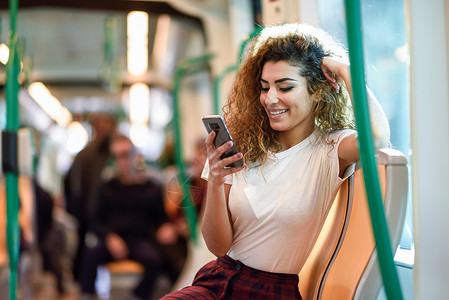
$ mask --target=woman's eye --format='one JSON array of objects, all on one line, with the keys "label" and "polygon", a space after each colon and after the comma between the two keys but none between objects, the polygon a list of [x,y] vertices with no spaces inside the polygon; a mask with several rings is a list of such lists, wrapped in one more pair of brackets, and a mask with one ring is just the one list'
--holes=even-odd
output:
[{"label": "woman's eye", "polygon": [[265,87],[261,87],[261,91],[266,92],[270,91],[269,90],[269,88]]},{"label": "woman's eye", "polygon": [[285,92],[289,91],[294,87],[292,86],[288,86],[290,87],[286,87],[280,88],[280,91]]}]

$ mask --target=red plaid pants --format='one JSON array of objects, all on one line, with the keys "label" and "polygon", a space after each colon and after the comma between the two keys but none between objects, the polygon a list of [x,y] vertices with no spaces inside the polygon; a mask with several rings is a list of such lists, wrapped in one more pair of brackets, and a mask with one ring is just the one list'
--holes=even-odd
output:
[{"label": "red plaid pants", "polygon": [[269,300],[300,300],[302,299],[298,289],[298,276],[294,274],[284,274],[267,272],[254,269],[234,260],[227,255],[205,265],[196,275],[192,285],[169,294],[161,299],[166,300],[185,299],[206,300],[215,299],[246,300],[250,299]]}]

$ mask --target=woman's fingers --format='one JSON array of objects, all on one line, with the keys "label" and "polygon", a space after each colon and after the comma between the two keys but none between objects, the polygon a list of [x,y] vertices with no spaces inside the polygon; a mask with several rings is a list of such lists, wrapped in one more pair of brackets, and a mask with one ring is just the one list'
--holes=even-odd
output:
[{"label": "woman's fingers", "polygon": [[241,158],[233,158],[238,155],[237,154],[235,155],[230,157],[219,161],[213,166],[211,166],[209,175],[215,176],[214,181],[218,181],[222,183],[224,183],[224,177],[228,175],[230,175],[239,171],[245,168],[247,164],[245,164],[241,167],[224,167]]},{"label": "woman's fingers", "polygon": [[211,164],[211,161],[219,160],[222,155],[229,149],[233,146],[233,142],[231,141],[229,141],[216,148],[211,143],[210,148],[208,148],[208,157]]},{"label": "woman's fingers", "polygon": [[224,167],[223,168],[234,162],[235,162],[243,158],[243,154],[241,153],[237,153],[233,155],[222,159],[220,159],[219,164],[220,162],[220,167]]},{"label": "woman's fingers", "polygon": [[341,77],[338,72],[338,65],[342,63],[327,57],[326,56],[323,60],[321,67],[323,72],[323,74],[327,80],[328,80],[334,89],[339,93],[340,89],[338,82],[339,81]]},{"label": "woman's fingers", "polygon": [[213,143],[216,133],[213,131],[211,131],[211,132],[207,137],[205,141],[205,142],[207,153],[211,153],[213,152],[215,148]]},{"label": "woman's fingers", "polygon": [[224,181],[224,177],[231,174],[239,171],[243,169],[245,165],[241,167],[235,168],[226,167],[226,166],[243,158],[243,153],[238,153],[226,158],[221,159],[222,155],[233,146],[233,142],[229,141],[220,146],[215,148],[213,141],[216,135],[213,131],[206,139],[205,144],[206,142],[207,156],[209,161],[210,171],[209,176],[213,176],[210,180],[223,183]]},{"label": "woman's fingers", "polygon": [[322,70],[324,75],[326,79],[332,83],[335,83],[337,81],[336,76],[337,78],[336,74],[331,72],[323,66],[322,65]]}]

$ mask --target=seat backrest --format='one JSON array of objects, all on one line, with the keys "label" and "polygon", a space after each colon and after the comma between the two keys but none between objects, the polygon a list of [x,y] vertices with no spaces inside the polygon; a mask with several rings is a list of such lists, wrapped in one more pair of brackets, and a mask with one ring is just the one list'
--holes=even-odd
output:
[{"label": "seat backrest", "polygon": [[299,289],[303,299],[317,299],[320,292],[320,284],[325,281],[328,266],[332,265],[332,261],[341,244],[347,226],[348,218],[352,204],[352,195],[353,189],[354,175],[351,175],[341,186],[334,201],[318,238],[308,258],[299,275]]},{"label": "seat backrest", "polygon": [[[382,282],[375,252],[375,245],[365,191],[362,171],[358,165],[354,174],[344,182],[334,202],[316,243],[305,265],[299,274],[300,280],[299,288],[304,299],[376,299],[381,288]],[[377,161],[379,178],[384,202],[384,207],[393,249],[395,251],[399,242],[405,216],[408,186],[408,177],[407,162],[404,156],[398,151],[390,149],[382,149],[377,152]]]}]

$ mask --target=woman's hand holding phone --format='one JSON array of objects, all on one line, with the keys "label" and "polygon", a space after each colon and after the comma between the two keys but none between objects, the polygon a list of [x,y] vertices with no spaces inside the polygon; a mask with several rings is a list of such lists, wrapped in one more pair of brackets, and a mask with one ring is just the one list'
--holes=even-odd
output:
[{"label": "woman's hand holding phone", "polygon": [[224,184],[225,180],[225,176],[235,173],[243,169],[245,165],[238,167],[225,167],[230,164],[238,161],[242,159],[243,154],[239,152],[229,157],[224,158],[220,159],[225,152],[233,147],[233,142],[229,141],[220,146],[215,148],[214,144],[214,140],[216,136],[216,131],[211,131],[205,141],[210,170],[209,173],[209,182],[217,184]]}]

